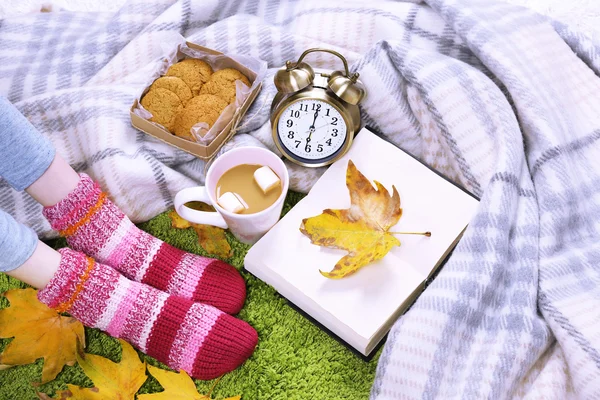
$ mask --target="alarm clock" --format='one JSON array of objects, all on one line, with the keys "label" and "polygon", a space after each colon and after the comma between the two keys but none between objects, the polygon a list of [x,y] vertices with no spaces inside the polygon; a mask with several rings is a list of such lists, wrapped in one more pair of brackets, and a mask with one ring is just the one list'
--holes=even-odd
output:
[{"label": "alarm clock", "polygon": [[[285,66],[276,72],[274,81],[277,91],[271,106],[271,120],[273,140],[284,157],[297,164],[307,167],[318,167],[328,165],[340,158],[349,150],[355,134],[360,128],[361,122],[358,104],[364,97],[366,93],[364,86],[358,79],[359,73],[350,74],[346,59],[336,51],[318,48],[305,50],[295,63],[287,61]],[[307,54],[318,51],[330,53],[340,58],[344,66],[344,71],[335,71],[315,69],[302,60]]]}]

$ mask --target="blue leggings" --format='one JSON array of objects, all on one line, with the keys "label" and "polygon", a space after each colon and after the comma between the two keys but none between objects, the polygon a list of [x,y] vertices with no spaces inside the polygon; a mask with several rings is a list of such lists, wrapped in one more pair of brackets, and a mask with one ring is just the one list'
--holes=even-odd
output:
[{"label": "blue leggings", "polygon": [[[55,149],[49,140],[40,134],[18,110],[4,97],[0,96],[0,177],[14,189],[21,191],[27,188],[45,172],[55,157]],[[33,253],[37,245],[38,239],[36,233],[30,228],[15,221],[13,217],[4,211],[0,209],[0,272],[10,271],[22,265]],[[0,207],[2,204],[2,199],[0,199]]]}]

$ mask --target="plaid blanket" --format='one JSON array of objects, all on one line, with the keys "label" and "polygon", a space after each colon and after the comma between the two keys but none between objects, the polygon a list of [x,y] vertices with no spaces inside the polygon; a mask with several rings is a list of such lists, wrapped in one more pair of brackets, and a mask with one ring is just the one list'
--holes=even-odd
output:
[{"label": "plaid blanket", "polygon": [[[446,266],[414,305],[393,327],[381,356],[371,398],[376,399],[423,398],[531,398],[600,397],[600,111],[600,45],[567,27],[519,7],[495,1],[429,0],[425,3],[380,1],[232,1],[228,2],[131,0],[116,14],[45,13],[0,20],[0,89],[58,149],[76,169],[93,176],[134,221],[145,220],[169,208],[177,190],[203,182],[203,162],[132,129],[127,110],[161,55],[183,37],[229,54],[249,54],[267,61],[269,68],[262,92],[242,123],[243,128],[224,149],[251,144],[275,149],[270,137],[268,108],[275,91],[272,80],[275,70],[307,48],[321,46],[341,51],[360,75],[370,94],[362,105],[362,118],[395,143],[482,198],[480,208]],[[52,235],[38,205],[24,193],[16,193],[0,180],[0,206],[36,229],[44,238]],[[290,166],[293,190],[307,191],[322,171]],[[339,68],[337,59],[320,54],[309,60],[320,68]]]}]

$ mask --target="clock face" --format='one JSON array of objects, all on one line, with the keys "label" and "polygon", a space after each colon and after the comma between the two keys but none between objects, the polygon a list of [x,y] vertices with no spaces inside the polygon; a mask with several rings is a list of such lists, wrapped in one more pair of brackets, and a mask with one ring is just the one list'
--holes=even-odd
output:
[{"label": "clock face", "polygon": [[315,99],[302,99],[287,106],[280,115],[277,127],[277,132],[280,140],[285,149],[294,156],[310,161],[319,161],[331,157],[343,147],[347,136],[347,128],[344,120],[339,111],[330,104],[324,101]]}]

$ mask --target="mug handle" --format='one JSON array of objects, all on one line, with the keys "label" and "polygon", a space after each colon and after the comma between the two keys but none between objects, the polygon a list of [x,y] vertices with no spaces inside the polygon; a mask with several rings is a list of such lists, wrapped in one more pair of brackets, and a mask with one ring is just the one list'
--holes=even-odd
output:
[{"label": "mug handle", "polygon": [[195,210],[185,206],[185,203],[192,201],[200,201],[210,205],[212,204],[205,186],[201,186],[197,187],[186,188],[177,193],[174,199],[174,206],[177,213],[186,220],[194,223],[201,224],[210,225],[226,229],[229,227],[219,212],[208,212]]}]

